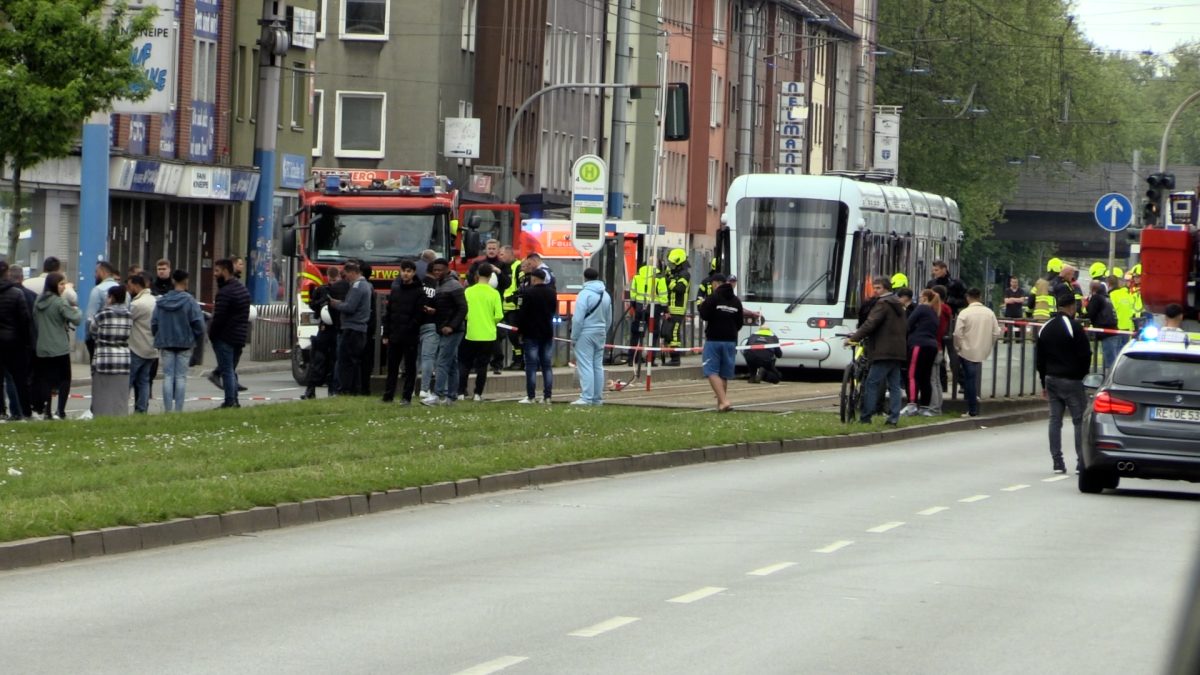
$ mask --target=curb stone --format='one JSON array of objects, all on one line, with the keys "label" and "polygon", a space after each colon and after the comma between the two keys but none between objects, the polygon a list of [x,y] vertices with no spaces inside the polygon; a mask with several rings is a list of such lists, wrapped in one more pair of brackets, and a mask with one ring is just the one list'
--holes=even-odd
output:
[{"label": "curb stone", "polygon": [[601,478],[627,473],[665,469],[702,463],[755,458],[784,453],[851,448],[916,438],[925,435],[990,428],[1047,419],[1046,408],[1029,408],[986,417],[959,419],[889,431],[868,431],[843,435],[732,444],[577,461],[413,487],[280,504],[132,526],[120,526],[0,543],[0,571],[128,552],[313,523],[428,504],[464,497],[582,479]]}]

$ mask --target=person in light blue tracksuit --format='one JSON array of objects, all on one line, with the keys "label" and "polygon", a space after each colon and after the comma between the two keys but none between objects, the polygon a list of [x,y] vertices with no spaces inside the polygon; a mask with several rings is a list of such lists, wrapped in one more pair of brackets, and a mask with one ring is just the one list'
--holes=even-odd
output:
[{"label": "person in light blue tracksuit", "polygon": [[604,343],[612,322],[612,301],[596,269],[590,267],[584,271],[585,282],[576,299],[572,323],[571,336],[574,346],[577,368],[577,374],[581,384],[582,394],[572,405],[601,405],[605,380],[603,365]]}]

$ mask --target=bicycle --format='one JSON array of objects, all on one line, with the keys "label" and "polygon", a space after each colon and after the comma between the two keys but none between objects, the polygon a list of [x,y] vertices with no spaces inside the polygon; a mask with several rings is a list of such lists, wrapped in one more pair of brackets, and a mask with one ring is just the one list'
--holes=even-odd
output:
[{"label": "bicycle", "polygon": [[839,415],[842,423],[850,423],[855,422],[860,412],[862,393],[869,368],[869,364],[863,344],[859,342],[848,342],[846,346],[852,350],[853,357],[851,362],[844,369],[839,399]]}]

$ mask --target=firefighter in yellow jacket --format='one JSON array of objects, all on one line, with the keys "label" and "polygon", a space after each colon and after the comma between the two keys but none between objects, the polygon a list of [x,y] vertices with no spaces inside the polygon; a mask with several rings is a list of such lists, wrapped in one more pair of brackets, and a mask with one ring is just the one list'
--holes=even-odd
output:
[{"label": "firefighter in yellow jacket", "polygon": [[[687,255],[685,249],[677,248],[670,251],[667,258],[668,264],[666,283],[667,293],[667,313],[664,318],[662,334],[669,348],[682,348],[682,336],[687,310],[690,282],[687,275]],[[680,352],[673,351],[667,365],[680,366]]]}]

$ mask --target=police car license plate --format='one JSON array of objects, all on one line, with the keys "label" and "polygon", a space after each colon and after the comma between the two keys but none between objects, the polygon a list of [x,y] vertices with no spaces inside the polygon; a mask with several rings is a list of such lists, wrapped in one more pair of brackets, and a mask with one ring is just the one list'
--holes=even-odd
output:
[{"label": "police car license plate", "polygon": [[1174,421],[1193,422],[1200,423],[1200,410],[1194,409],[1186,409],[1157,407],[1152,409],[1151,415],[1154,420]]}]

